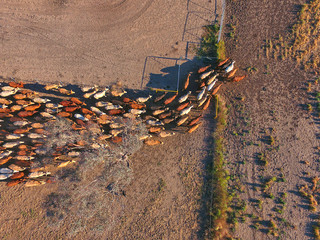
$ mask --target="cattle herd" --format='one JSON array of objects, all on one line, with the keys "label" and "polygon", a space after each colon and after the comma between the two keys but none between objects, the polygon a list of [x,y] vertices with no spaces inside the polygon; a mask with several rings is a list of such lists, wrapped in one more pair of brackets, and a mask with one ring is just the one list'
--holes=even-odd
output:
[{"label": "cattle herd", "polygon": [[[235,62],[228,58],[215,65],[209,65],[199,68],[196,73],[189,73],[181,87],[179,93],[171,93],[163,92],[152,95],[135,97],[126,92],[121,85],[117,84],[102,89],[96,86],[90,87],[84,87],[77,93],[58,84],[46,85],[37,90],[32,90],[32,84],[25,84],[21,82],[6,81],[1,84],[0,101],[0,180],[5,181],[8,186],[14,186],[21,183],[27,186],[38,186],[52,181],[51,174],[46,167],[40,164],[36,164],[43,155],[49,153],[43,149],[47,139],[52,133],[47,125],[62,119],[70,124],[70,130],[81,133],[94,123],[100,130],[97,140],[106,144],[94,144],[95,148],[111,146],[115,144],[122,144],[126,120],[145,124],[148,133],[138,137],[147,145],[156,145],[164,143],[160,139],[173,135],[177,132],[193,133],[200,125],[203,113],[209,106],[212,98],[225,82],[238,82],[246,76],[234,76],[237,70],[234,66]],[[58,159],[55,167],[62,168],[72,163],[76,164],[84,148],[76,148],[86,144],[81,140],[67,143],[63,146],[55,147],[48,157]],[[192,83],[190,79],[195,79]]]}]

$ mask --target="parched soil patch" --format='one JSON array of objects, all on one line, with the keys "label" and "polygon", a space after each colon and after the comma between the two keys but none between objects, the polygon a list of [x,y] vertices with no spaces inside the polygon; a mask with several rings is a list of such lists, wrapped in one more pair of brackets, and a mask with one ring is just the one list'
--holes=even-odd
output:
[{"label": "parched soil patch", "polygon": [[303,197],[298,189],[307,189],[306,192],[312,189],[312,182],[318,175],[318,124],[317,101],[315,97],[319,89],[317,77],[314,73],[302,69],[300,64],[288,58],[275,57],[266,55],[265,42],[270,39],[277,39],[290,33],[290,28],[297,22],[301,2],[293,1],[229,1],[227,18],[226,37],[227,52],[247,71],[248,77],[246,81],[239,83],[237,87],[228,89],[225,93],[230,119],[226,136],[228,142],[227,157],[231,178],[234,183],[231,189],[234,195],[233,200],[233,215],[229,220],[234,226],[234,236],[243,239],[308,239],[315,236],[317,229],[318,209],[313,207],[319,196],[309,192]]}]

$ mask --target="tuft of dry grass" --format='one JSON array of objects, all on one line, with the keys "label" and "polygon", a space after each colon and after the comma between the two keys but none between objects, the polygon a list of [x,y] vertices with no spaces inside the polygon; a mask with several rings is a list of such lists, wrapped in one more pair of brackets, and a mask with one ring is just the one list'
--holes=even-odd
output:
[{"label": "tuft of dry grass", "polygon": [[314,235],[316,240],[320,240],[320,223],[318,222],[313,225],[313,229]]}]

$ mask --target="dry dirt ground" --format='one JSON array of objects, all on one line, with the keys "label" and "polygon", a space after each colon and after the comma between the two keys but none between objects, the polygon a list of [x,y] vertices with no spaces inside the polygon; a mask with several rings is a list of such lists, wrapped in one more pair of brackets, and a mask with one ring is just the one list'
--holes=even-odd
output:
[{"label": "dry dirt ground", "polygon": [[[1,65],[0,75],[28,81],[38,81],[43,83],[60,81],[65,84],[104,85],[120,80],[127,88],[139,89],[146,56],[181,57],[193,57],[191,42],[198,42],[202,32],[201,26],[212,20],[213,9],[221,7],[219,2],[202,0],[186,1],[163,1],[143,0],[125,1],[116,0],[101,4],[101,1],[41,0],[43,1],[3,1],[0,7]],[[203,189],[205,163],[210,160],[212,124],[212,117],[209,113],[204,119],[203,126],[192,135],[179,134],[165,141],[164,145],[155,148],[145,147],[130,159],[135,178],[126,190],[126,196],[116,196],[110,205],[116,214],[110,216],[111,220],[105,227],[105,235],[94,236],[90,231],[85,230],[78,234],[70,235],[73,229],[66,225],[59,228],[50,225],[43,204],[47,196],[57,190],[59,183],[27,189],[22,186],[7,188],[4,183],[0,183],[1,197],[0,232],[3,239],[145,239],[191,239],[202,238],[206,225]],[[160,67],[171,67],[171,62]]]},{"label": "dry dirt ground", "polygon": [[[236,86],[229,87],[226,93],[230,109],[228,130],[226,137],[228,143],[227,150],[227,159],[231,173],[236,178],[240,179],[242,191],[239,195],[246,203],[245,212],[251,217],[245,217],[244,223],[239,223],[234,236],[243,239],[278,239],[277,237],[265,234],[268,230],[270,220],[274,221],[280,230],[278,230],[281,239],[313,239],[312,224],[318,216],[317,211],[313,212],[308,209],[307,201],[299,194],[298,187],[305,184],[310,185],[311,178],[319,175],[319,157],[317,147],[319,147],[319,119],[305,109],[306,104],[315,104],[314,92],[319,90],[319,86],[314,83],[316,76],[302,70],[294,61],[267,58],[262,47],[266,39],[276,38],[279,34],[286,35],[296,18],[299,7],[305,1],[278,1],[274,0],[264,1],[228,1],[227,14],[227,23],[235,26],[234,39],[227,37],[227,53],[234,58],[242,71],[248,67],[255,67],[256,71],[248,74],[248,78]],[[273,194],[274,199],[266,197],[261,190],[263,178],[276,177],[283,180],[275,182],[267,192]],[[279,199],[282,193],[286,193],[285,206],[282,212],[277,212],[276,208],[282,208]],[[258,158],[260,153],[266,153],[268,165],[264,166]],[[306,92],[307,83],[311,83],[311,93]],[[274,144],[270,144],[270,136],[274,137]],[[226,33],[231,32],[231,27],[227,28]]]},{"label": "dry dirt ground", "polygon": [[103,85],[120,80],[130,88],[136,89],[140,88],[140,81],[146,56],[185,57],[188,40],[198,42],[201,32],[201,26],[212,20],[215,13],[215,8],[220,9],[220,4],[215,5],[215,1],[200,0],[186,1],[182,0],[174,1],[132,0],[134,1],[121,0],[103,1],[91,0],[87,1],[61,0],[21,1],[10,1],[4,0],[1,4],[0,10],[1,14],[0,23],[1,74],[5,77],[12,77],[49,82],[58,82],[84,84],[96,84]]},{"label": "dry dirt ground", "polygon": [[[305,2],[296,0],[285,1],[229,0],[227,4],[227,22],[235,25],[235,40],[227,38],[227,51],[236,61],[242,73],[247,66],[257,68],[242,82],[222,87],[222,92],[229,108],[229,122],[226,135],[228,168],[233,177],[240,179],[242,193],[238,196],[246,202],[246,213],[252,217],[245,217],[245,222],[238,224],[234,236],[243,239],[277,239],[266,234],[269,219],[277,222],[281,239],[313,239],[311,225],[318,213],[309,211],[305,200],[298,194],[298,186],[311,182],[310,178],[318,175],[319,120],[305,109],[305,104],[314,102],[313,96],[305,90],[307,82],[312,82],[312,92],[320,88],[314,84],[314,75],[304,71],[292,61],[266,58],[262,47],[265,40],[287,32],[296,17],[298,5]],[[196,41],[199,28],[199,16],[187,7],[186,1],[113,1],[102,6],[94,1],[7,1],[0,6],[1,60],[1,76],[45,81],[86,84],[96,83],[102,85],[121,80],[130,88],[139,88],[145,57],[150,55],[176,57],[185,56],[187,42]],[[131,165],[134,172],[134,180],[126,191],[126,197],[114,197],[119,214],[115,217],[113,226],[105,233],[105,239],[202,239],[206,225],[201,213],[205,211],[202,192],[205,164],[210,158],[211,143],[210,137],[212,129],[211,118],[208,114],[202,128],[193,135],[178,134],[169,139],[159,148],[145,147],[131,158]],[[58,231],[50,229],[42,203],[46,196],[56,190],[57,183],[30,189],[19,186],[8,189],[1,183],[1,231],[3,239],[17,239],[23,237],[27,239],[66,239],[70,230],[66,225]],[[285,180],[274,183],[269,191],[275,199],[265,197],[261,190],[262,177],[277,177]],[[285,209],[282,214],[273,209],[280,206],[278,200],[281,192],[287,193]],[[268,166],[263,166],[257,157],[259,153],[267,153]],[[84,232],[75,239],[89,239],[89,235]],[[199,0],[194,4],[189,2],[189,7],[198,7]],[[270,136],[274,137],[274,144],[270,145]],[[261,224],[256,228],[252,226],[257,223]],[[285,227],[284,220],[290,224]],[[232,29],[225,28],[227,33]],[[259,199],[263,203],[258,206]]]}]

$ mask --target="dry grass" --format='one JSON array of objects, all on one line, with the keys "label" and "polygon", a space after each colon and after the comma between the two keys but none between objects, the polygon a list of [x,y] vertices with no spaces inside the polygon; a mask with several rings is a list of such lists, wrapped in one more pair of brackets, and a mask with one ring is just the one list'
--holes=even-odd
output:
[{"label": "dry grass", "polygon": [[46,124],[45,129],[48,134],[47,141],[46,139],[45,146],[47,150],[52,150],[58,147],[62,147],[70,143],[74,143],[78,141],[80,139],[80,135],[79,132],[75,131],[71,128],[72,124],[71,122],[64,118],[58,118],[55,120],[51,121]]},{"label": "dry grass", "polygon": [[60,126],[64,120],[53,121],[49,127],[52,131],[59,130],[59,133],[53,132],[47,144],[47,148],[70,143],[69,141],[85,139],[89,143],[82,151],[79,162],[72,167],[62,170],[58,173],[59,185],[57,192],[48,196],[44,205],[53,228],[62,227],[66,228],[68,232],[67,237],[73,238],[78,234],[84,231],[92,236],[92,239],[99,239],[103,233],[110,230],[121,216],[121,200],[125,195],[125,188],[132,181],[133,177],[132,171],[129,166],[128,157],[140,148],[142,144],[139,137],[147,132],[145,126],[140,122],[136,122],[119,118],[118,120],[125,124],[125,128],[122,144],[114,144],[96,149],[90,147],[94,140],[99,134],[95,126],[88,127],[86,134],[78,135],[73,133],[70,125],[63,124],[63,132]]},{"label": "dry grass", "polygon": [[319,73],[320,61],[319,53],[320,51],[319,45],[320,39],[320,33],[319,29],[320,25],[320,0],[314,0],[302,5],[297,17],[298,17],[297,22],[293,25],[292,30],[286,37],[280,36],[272,40],[266,40],[265,48],[265,52],[267,59],[271,56],[278,59],[282,60],[289,57],[295,59],[299,63],[307,70],[311,69],[318,73]]}]

